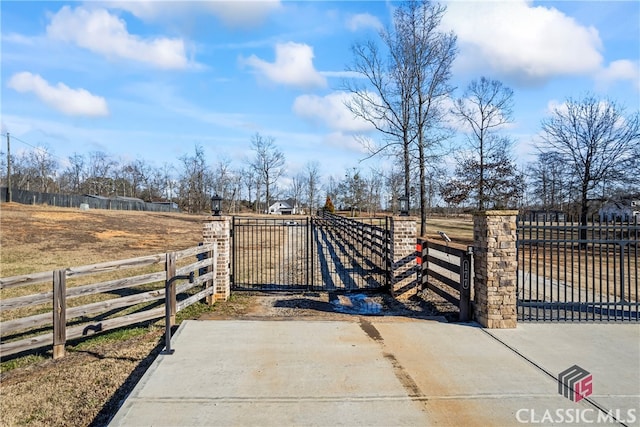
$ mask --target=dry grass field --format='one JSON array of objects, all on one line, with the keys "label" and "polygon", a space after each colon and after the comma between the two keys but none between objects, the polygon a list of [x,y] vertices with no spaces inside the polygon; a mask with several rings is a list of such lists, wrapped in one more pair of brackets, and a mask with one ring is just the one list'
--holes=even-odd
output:
[{"label": "dry grass field", "polygon": [[[109,332],[81,341],[67,343],[67,357],[53,361],[49,350],[0,361],[0,426],[70,426],[104,425],[163,347],[163,320],[155,323]],[[203,215],[96,210],[83,211],[73,209],[3,203],[0,207],[0,278],[161,253],[196,246],[201,240]],[[237,316],[260,314],[264,304],[246,294],[234,294],[229,302],[216,304],[210,308],[203,304],[190,307],[179,314],[178,318],[198,318],[204,314],[208,318],[233,318]],[[454,242],[463,246],[472,239],[471,219],[430,219],[427,236],[439,239],[438,230],[446,231]],[[0,298],[13,297],[18,289],[0,291]]]},{"label": "dry grass field", "polygon": [[[132,387],[127,381],[144,371],[160,348],[163,329],[161,324],[150,324],[109,333],[77,343],[69,343],[67,357],[53,362],[49,352],[35,353],[19,358],[2,361],[0,383],[0,426],[34,425],[67,426],[102,425],[108,420],[110,412]],[[196,246],[201,240],[203,216],[178,214],[97,210],[82,211],[71,209],[3,203],[0,207],[0,276],[5,277],[166,252]],[[10,296],[6,290],[0,297]]]}]

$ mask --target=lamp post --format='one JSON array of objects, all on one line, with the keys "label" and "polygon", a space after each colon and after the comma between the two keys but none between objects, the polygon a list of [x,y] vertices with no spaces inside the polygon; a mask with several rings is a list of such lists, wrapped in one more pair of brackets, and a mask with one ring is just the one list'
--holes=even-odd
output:
[{"label": "lamp post", "polygon": [[409,216],[409,197],[405,195],[404,196],[400,196],[398,199],[399,203],[400,216]]},{"label": "lamp post", "polygon": [[211,199],[211,204],[212,216],[220,216],[221,208],[222,197],[221,197],[216,194],[216,195],[212,196]]}]

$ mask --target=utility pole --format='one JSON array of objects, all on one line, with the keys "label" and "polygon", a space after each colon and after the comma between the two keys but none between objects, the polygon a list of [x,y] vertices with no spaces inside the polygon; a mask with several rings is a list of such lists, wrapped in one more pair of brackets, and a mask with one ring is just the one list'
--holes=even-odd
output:
[{"label": "utility pole", "polygon": [[12,201],[11,178],[11,167],[10,146],[10,135],[8,131],[7,134],[7,178],[8,198],[8,202],[11,203]]}]

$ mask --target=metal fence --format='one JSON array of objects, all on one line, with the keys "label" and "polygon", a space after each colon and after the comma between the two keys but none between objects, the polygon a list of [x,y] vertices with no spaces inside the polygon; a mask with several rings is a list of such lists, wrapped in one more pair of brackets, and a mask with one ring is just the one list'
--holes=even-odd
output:
[{"label": "metal fence", "polygon": [[[11,193],[12,202],[34,205],[43,204],[51,206],[74,208],[79,208],[82,204],[86,204],[89,208],[96,209],[119,210],[166,212],[180,212],[179,208],[174,203],[161,203],[145,202],[141,200],[133,200],[130,198],[110,198],[85,195],[73,195],[53,193],[44,193],[12,188]],[[0,202],[8,202],[8,188],[4,187],[0,187]]]},{"label": "metal fence", "polygon": [[517,226],[518,290],[518,319],[524,321],[640,321],[638,258],[640,226],[637,220],[631,221],[603,222],[593,219],[585,225],[567,220],[560,222],[524,221],[519,217]]},{"label": "metal fence", "polygon": [[368,219],[366,223],[334,215],[322,217],[275,216],[265,217],[233,217],[232,230],[232,290],[290,291],[311,290],[348,291],[385,288],[389,283],[389,235],[387,219]]},{"label": "metal fence", "polygon": [[233,290],[296,290],[309,289],[312,285],[312,277],[310,223],[308,218],[295,218],[287,216],[271,217],[234,217],[232,224],[232,274],[231,281]]}]

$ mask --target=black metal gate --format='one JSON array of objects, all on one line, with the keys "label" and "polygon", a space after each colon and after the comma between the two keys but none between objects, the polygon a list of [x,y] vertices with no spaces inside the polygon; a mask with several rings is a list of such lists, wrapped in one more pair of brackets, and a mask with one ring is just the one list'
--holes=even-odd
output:
[{"label": "black metal gate", "polygon": [[234,217],[232,225],[232,290],[293,291],[315,290],[348,291],[386,288],[389,283],[390,260],[389,253],[390,236],[388,218],[368,219],[364,222],[327,214],[322,217]]},{"label": "black metal gate", "polygon": [[600,222],[597,218],[584,225],[570,221],[525,221],[518,218],[517,231],[518,236],[517,245],[518,273],[517,278],[518,300],[518,320],[526,321],[640,321],[639,274],[640,224],[636,221]]}]

